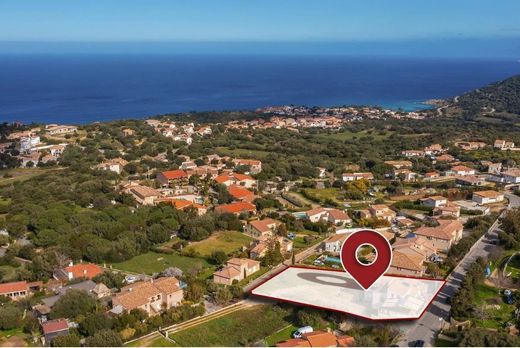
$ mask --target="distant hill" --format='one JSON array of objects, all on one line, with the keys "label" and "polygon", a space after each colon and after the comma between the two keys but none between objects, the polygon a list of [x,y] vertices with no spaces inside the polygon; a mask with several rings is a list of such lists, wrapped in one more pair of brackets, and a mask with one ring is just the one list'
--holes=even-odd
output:
[{"label": "distant hill", "polygon": [[444,111],[446,115],[460,115],[467,119],[482,120],[489,122],[498,122],[503,121],[516,122],[520,121],[520,74],[502,81],[493,83],[485,87],[474,90],[451,100],[449,104]]}]

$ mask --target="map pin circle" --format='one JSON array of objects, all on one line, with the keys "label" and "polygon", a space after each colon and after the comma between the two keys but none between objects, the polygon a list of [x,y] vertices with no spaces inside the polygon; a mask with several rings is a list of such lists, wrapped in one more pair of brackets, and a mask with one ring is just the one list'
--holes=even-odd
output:
[{"label": "map pin circle", "polygon": [[[340,257],[342,265],[345,271],[350,274],[357,284],[361,286],[364,290],[368,290],[378,279],[386,273],[390,266],[392,258],[392,249],[387,239],[380,233],[374,230],[367,229],[351,233],[345,240],[341,248]],[[370,264],[363,264],[358,257],[358,252],[364,245],[371,246],[375,251],[375,257]]]}]

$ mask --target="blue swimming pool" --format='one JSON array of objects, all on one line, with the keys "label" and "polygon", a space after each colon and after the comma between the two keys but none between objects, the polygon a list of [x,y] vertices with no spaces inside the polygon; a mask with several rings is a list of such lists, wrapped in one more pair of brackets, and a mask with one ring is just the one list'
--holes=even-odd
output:
[{"label": "blue swimming pool", "polygon": [[341,262],[340,258],[336,257],[326,256],[324,260],[326,262],[336,263],[341,264]]}]

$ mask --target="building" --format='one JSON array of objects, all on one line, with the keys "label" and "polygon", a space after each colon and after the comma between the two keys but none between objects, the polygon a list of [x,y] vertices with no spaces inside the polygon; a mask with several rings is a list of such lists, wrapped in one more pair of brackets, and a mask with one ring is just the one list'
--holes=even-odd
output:
[{"label": "building", "polygon": [[237,216],[243,213],[256,214],[256,206],[253,204],[249,202],[235,202],[233,203],[220,205],[215,207],[216,212],[221,214],[225,213],[229,213],[237,215]]},{"label": "building", "polygon": [[448,202],[448,199],[444,197],[440,196],[432,196],[425,198],[421,199],[421,205],[432,208],[443,207],[441,206],[446,206]]},{"label": "building", "polygon": [[264,257],[270,246],[274,246],[278,242],[280,247],[280,252],[283,254],[291,252],[293,247],[293,242],[287,238],[280,236],[264,236],[258,238],[253,244],[253,246],[250,251],[250,257],[255,260]]},{"label": "building", "polygon": [[257,238],[267,236],[272,236],[276,234],[276,230],[281,224],[281,222],[270,218],[259,220],[250,221],[246,227],[245,233],[254,238]]},{"label": "building", "polygon": [[110,289],[104,284],[102,283],[98,283],[92,291],[93,294],[99,299],[108,297],[112,295],[112,293]]},{"label": "building", "polygon": [[254,175],[260,173],[262,170],[262,162],[258,160],[246,159],[233,159],[232,161],[235,166],[244,166],[249,167],[249,173]]},{"label": "building", "polygon": [[505,150],[514,148],[515,146],[514,142],[510,142],[505,140],[497,139],[494,143],[494,147],[503,150]]},{"label": "building", "polygon": [[349,173],[343,173],[342,175],[342,179],[344,182],[360,180],[361,179],[365,179],[370,181],[375,179],[372,173],[368,172],[351,172]]},{"label": "building", "polygon": [[45,130],[46,128],[46,133],[49,135],[55,135],[68,134],[73,133],[77,131],[77,127],[75,126],[61,125],[52,124],[50,125],[46,125]]},{"label": "building", "polygon": [[426,155],[425,151],[421,150],[405,150],[400,153],[405,157],[409,157],[407,158],[414,157],[423,157]]},{"label": "building", "polygon": [[168,186],[172,184],[186,183],[189,178],[189,176],[187,172],[181,169],[177,169],[179,170],[174,170],[159,172],[156,177],[159,182],[162,186]]},{"label": "building", "polygon": [[476,172],[475,169],[467,167],[468,166],[459,165],[457,166],[453,166],[451,169],[452,172],[456,175],[462,176],[466,176],[475,175]]},{"label": "building", "polygon": [[113,295],[112,302],[113,311],[117,312],[122,311],[130,311],[134,309],[142,309],[150,315],[154,315],[171,308],[177,306],[182,302],[184,294],[178,279],[174,277],[160,277],[162,278],[153,279],[136,283],[122,287],[120,293]]},{"label": "building", "polygon": [[424,274],[425,268],[423,264],[424,260],[421,256],[417,255],[410,254],[406,254],[400,251],[394,250],[392,255],[392,259],[390,267],[388,273],[397,275],[412,276],[420,277]]},{"label": "building", "polygon": [[460,185],[467,186],[482,186],[486,185],[486,181],[484,177],[480,177],[475,175],[470,175],[466,176],[456,177],[456,183]]},{"label": "building", "polygon": [[428,172],[424,174],[424,178],[427,179],[435,179],[440,177],[440,174],[438,172],[434,171],[430,172]]},{"label": "building", "polygon": [[114,158],[116,159],[111,159],[103,162],[95,166],[94,165],[94,169],[109,171],[116,172],[114,173],[121,174],[124,168],[128,163],[129,162],[121,158]]},{"label": "building", "polygon": [[502,163],[498,162],[499,163],[490,163],[486,166],[488,167],[487,170],[488,173],[493,174],[499,175],[502,169]]},{"label": "building", "polygon": [[376,204],[368,206],[368,209],[359,211],[361,218],[373,218],[381,220],[385,220],[389,222],[393,221],[396,217],[396,213],[392,210],[387,205],[383,204]]},{"label": "building", "polygon": [[231,258],[221,270],[217,271],[213,274],[213,281],[218,284],[231,285],[235,282],[238,282],[246,278],[256,272],[260,270],[260,262],[251,259],[243,258]]},{"label": "building", "polygon": [[422,236],[431,241],[434,248],[441,251],[447,252],[451,246],[453,244],[460,240],[462,237],[463,226],[461,222],[457,220],[438,220],[439,225],[434,227],[428,227],[424,226],[417,229],[414,233],[418,236]]},{"label": "building", "polygon": [[427,155],[432,155],[440,153],[441,153],[446,150],[444,150],[441,144],[433,144],[424,148],[424,153]]},{"label": "building", "polygon": [[502,176],[506,184],[507,183],[514,183],[512,184],[520,183],[520,169],[516,168],[512,169],[510,169],[503,172],[502,171]]},{"label": "building", "polygon": [[58,319],[46,321],[41,324],[43,335],[43,344],[49,347],[53,339],[60,336],[64,336],[69,334],[69,327],[67,319],[60,318],[62,319]]},{"label": "building", "polygon": [[485,204],[489,204],[496,203],[500,202],[504,200],[504,195],[501,193],[496,191],[490,190],[484,190],[486,191],[482,191],[474,192],[472,196],[472,200],[477,203],[482,205]]},{"label": "building", "polygon": [[417,174],[409,169],[405,168],[401,168],[403,169],[394,169],[392,173],[393,178],[396,179],[400,179],[404,181],[413,181],[417,178]]},{"label": "building", "polygon": [[336,234],[324,241],[324,251],[327,252],[334,254],[339,254],[341,250],[342,245],[348,234]]},{"label": "building", "polygon": [[460,213],[461,207],[457,205],[450,202],[445,206],[442,206],[434,208],[433,210],[433,214],[434,216],[438,216],[451,217],[458,218],[460,217]]},{"label": "building", "polygon": [[137,202],[142,205],[154,205],[157,199],[161,196],[160,192],[153,188],[146,186],[136,185],[128,188],[127,192],[132,195]]},{"label": "building", "polygon": [[4,283],[0,284],[0,296],[4,296],[14,301],[17,301],[25,298],[31,295],[32,292],[40,290],[42,286],[42,282],[33,282],[29,283],[25,281],[14,282]]},{"label": "building", "polygon": [[442,154],[444,155],[437,156],[436,159],[437,161],[442,162],[451,162],[455,160],[455,159],[452,155],[446,154]]},{"label": "building", "polygon": [[413,165],[411,161],[403,160],[395,160],[393,161],[385,161],[384,163],[388,165],[393,167],[395,169],[412,168],[412,164]]},{"label": "building", "polygon": [[21,153],[28,152],[32,149],[40,144],[40,137],[36,135],[30,135],[25,137],[21,137],[17,146],[17,148]]},{"label": "building", "polygon": [[234,200],[238,201],[251,202],[255,199],[255,194],[244,187],[239,185],[232,185],[228,187],[228,191],[231,196],[232,196]]},{"label": "building", "polygon": [[350,336],[335,336],[333,332],[327,331],[314,331],[312,332],[303,334],[301,338],[295,338],[280,342],[275,345],[278,347],[351,347],[355,346],[355,341],[354,337]]},{"label": "building", "polygon": [[90,263],[80,263],[75,265],[71,262],[68,266],[62,269],[58,270],[53,273],[53,277],[58,280],[67,281],[76,279],[81,278],[91,279],[103,273],[103,269],[97,265]]}]

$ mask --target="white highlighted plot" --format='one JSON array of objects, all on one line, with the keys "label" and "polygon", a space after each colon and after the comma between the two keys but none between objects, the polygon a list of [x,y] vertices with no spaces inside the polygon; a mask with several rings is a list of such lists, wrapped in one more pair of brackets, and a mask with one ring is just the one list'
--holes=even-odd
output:
[{"label": "white highlighted plot", "polygon": [[373,320],[418,319],[445,283],[441,280],[436,280],[387,276],[383,276],[365,291],[345,272],[312,269],[295,267],[290,267],[252,290],[251,294],[263,297],[343,312]]}]

